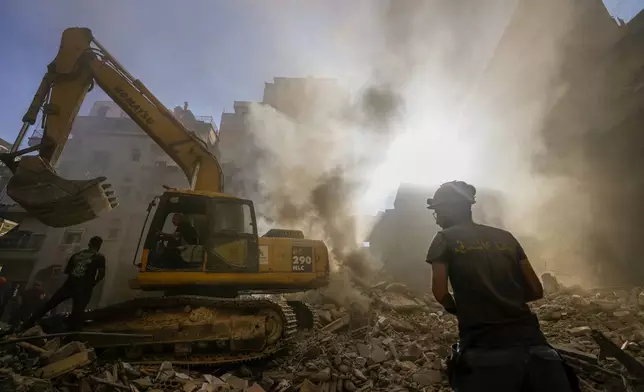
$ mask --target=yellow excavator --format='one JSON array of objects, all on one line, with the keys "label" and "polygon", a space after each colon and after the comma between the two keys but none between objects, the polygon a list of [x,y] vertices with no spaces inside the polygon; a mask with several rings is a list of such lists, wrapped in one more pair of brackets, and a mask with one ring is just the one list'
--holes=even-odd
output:
[{"label": "yellow excavator", "polygon": [[[167,360],[180,363],[226,364],[262,358],[288,347],[298,327],[311,329],[315,323],[314,313],[302,302],[281,300],[269,295],[253,296],[247,294],[273,294],[304,291],[325,286],[329,280],[329,260],[327,247],[322,241],[305,239],[301,231],[273,229],[259,238],[253,202],[222,193],[222,172],[219,162],[202,141],[157,100],[139,80],[134,78],[108,53],[87,28],[68,28],[63,33],[60,48],[44,77],[25,116],[18,140],[22,139],[41,111],[43,119],[42,139],[39,145],[19,150],[19,143],[0,158],[14,173],[6,188],[9,196],[30,214],[50,227],[66,227],[89,221],[117,207],[116,198],[103,177],[89,180],[70,180],[59,177],[54,168],[70,134],[72,124],[87,92],[96,84],[129,115],[132,120],[174,160],[189,180],[190,189],[168,189],[148,207],[148,220],[139,239],[143,244],[140,260],[136,260],[139,271],[131,286],[144,291],[162,292],[163,296],[139,298],[87,312],[85,330],[113,333],[89,341],[94,347],[116,350],[133,362],[156,363]],[[191,239],[170,246],[166,233],[169,222],[193,228]],[[134,342],[126,336],[139,336]]]}]

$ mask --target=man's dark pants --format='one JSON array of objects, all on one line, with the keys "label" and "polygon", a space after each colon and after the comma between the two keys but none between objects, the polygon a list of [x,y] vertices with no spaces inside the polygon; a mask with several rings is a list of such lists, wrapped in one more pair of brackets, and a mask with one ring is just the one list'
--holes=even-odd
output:
[{"label": "man's dark pants", "polygon": [[69,317],[68,322],[70,330],[76,331],[81,329],[84,321],[84,312],[92,296],[93,287],[76,287],[66,282],[63,286],[59,288],[45,304],[36,312],[35,312],[25,324],[25,327],[31,327],[35,322],[39,320],[49,311],[67,299],[72,299],[72,311]]},{"label": "man's dark pants", "polygon": [[547,392],[573,392],[564,364],[556,351],[547,345],[526,347],[518,347],[499,349],[488,349],[472,348],[463,353],[456,371],[454,382],[454,390],[458,392],[483,391],[508,392],[512,391]]}]

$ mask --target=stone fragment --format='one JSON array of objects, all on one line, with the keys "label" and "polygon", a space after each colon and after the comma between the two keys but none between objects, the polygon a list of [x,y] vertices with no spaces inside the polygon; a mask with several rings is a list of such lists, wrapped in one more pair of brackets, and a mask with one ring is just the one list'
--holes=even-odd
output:
[{"label": "stone fragment", "polygon": [[591,301],[591,304],[595,306],[601,310],[602,311],[607,312],[611,312],[616,310],[620,307],[619,303],[611,301],[595,299]]},{"label": "stone fragment", "polygon": [[365,357],[365,358],[370,356],[371,350],[369,346],[370,345],[359,343],[355,346],[357,346],[358,353],[361,357]]},{"label": "stone fragment", "polygon": [[48,340],[43,347],[44,350],[53,352],[59,349],[61,345],[61,340],[58,336],[56,338]]},{"label": "stone fragment", "polygon": [[335,332],[349,325],[350,319],[349,315],[345,315],[327,325],[322,328],[322,331],[331,332]]},{"label": "stone fragment", "polygon": [[53,352],[48,351],[43,353],[40,358],[46,363],[53,363],[68,357],[74,354],[87,350],[87,347],[82,343],[77,341],[73,341],[61,347],[57,350]]},{"label": "stone fragment", "polygon": [[248,387],[244,389],[244,392],[265,392],[264,388],[260,385],[258,383],[254,383]]},{"label": "stone fragment", "polygon": [[330,380],[331,378],[331,369],[327,367],[327,368],[324,369],[318,372],[311,375],[310,376],[311,380],[325,382]]},{"label": "stone fragment", "polygon": [[412,332],[415,330],[414,326],[410,323],[406,321],[402,320],[390,320],[390,324],[393,329],[398,332]]},{"label": "stone fragment", "polygon": [[361,368],[365,367],[367,363],[367,359],[364,357],[360,356],[360,357],[355,358],[354,362],[356,366],[361,367]]},{"label": "stone fragment", "polygon": [[274,385],[275,385],[275,381],[270,378],[265,377],[261,377],[263,378],[258,382],[261,387],[265,390],[271,390]]},{"label": "stone fragment", "polygon": [[395,293],[383,293],[383,295],[378,296],[377,299],[385,308],[399,312],[411,312],[422,309],[423,305],[414,300],[407,297],[401,294]]},{"label": "stone fragment", "polygon": [[429,367],[433,369],[437,369],[439,370],[443,368],[442,362],[440,358],[436,357],[429,363]]},{"label": "stone fragment", "polygon": [[554,310],[549,310],[541,314],[540,319],[546,321],[557,321],[561,319],[563,315],[562,316],[562,312]]},{"label": "stone fragment", "polygon": [[577,337],[585,335],[589,333],[591,329],[590,327],[586,326],[579,326],[581,327],[577,327],[568,329],[568,333],[569,333],[573,336]]},{"label": "stone fragment", "polygon": [[421,369],[412,376],[413,381],[421,386],[428,386],[440,383],[442,382],[442,375],[439,370],[429,369]]},{"label": "stone fragment", "polygon": [[367,378],[359,369],[354,369],[353,372],[354,376],[360,380],[364,381],[368,379]]},{"label": "stone fragment", "polygon": [[319,358],[322,353],[322,349],[317,345],[311,345],[304,354],[304,358],[306,359],[313,360]]},{"label": "stone fragment", "polygon": [[247,386],[247,381],[235,376],[230,373],[228,373],[221,376],[222,380],[231,386],[235,389],[245,389]]},{"label": "stone fragment", "polygon": [[388,292],[403,294],[405,294],[410,291],[409,290],[406,285],[405,285],[401,283],[390,283],[383,289]]},{"label": "stone fragment", "polygon": [[357,388],[354,383],[350,380],[345,380],[344,383],[343,388],[344,386],[344,390],[351,392],[355,391]]},{"label": "stone fragment", "polygon": [[140,388],[145,389],[149,388],[153,386],[152,380],[148,377],[143,377],[145,378],[141,378],[133,380],[132,383],[136,386]]},{"label": "stone fragment", "polygon": [[547,294],[552,294],[557,292],[560,290],[560,286],[556,278],[550,273],[544,273],[541,277],[544,292]]},{"label": "stone fragment", "polygon": [[408,361],[403,361],[395,363],[397,364],[395,365],[403,371],[406,372],[414,371],[418,369],[418,366],[412,362]]},{"label": "stone fragment", "polygon": [[319,388],[313,383],[308,379],[305,379],[300,386],[299,391],[302,392],[319,392]]},{"label": "stone fragment", "polygon": [[36,374],[39,378],[50,379],[64,374],[70,372],[75,369],[89,364],[94,361],[96,357],[94,351],[91,349],[77,353],[76,353],[66,358],[48,365],[38,370]]},{"label": "stone fragment", "polygon": [[613,312],[613,316],[619,318],[623,318],[627,317],[631,315],[631,312],[627,310],[619,310],[621,311],[617,311]]},{"label": "stone fragment", "polygon": [[21,334],[21,337],[31,337],[42,336],[45,334],[40,326],[35,326],[31,328],[30,328]]},{"label": "stone fragment", "polygon": [[405,351],[403,353],[400,358],[404,361],[414,361],[422,357],[423,353],[422,349],[418,344],[414,343],[406,347]]},{"label": "stone fragment", "polygon": [[201,388],[201,385],[193,381],[189,381],[183,384],[183,392],[193,392]]},{"label": "stone fragment", "polygon": [[375,363],[377,364],[383,362],[387,359],[387,354],[385,350],[380,346],[376,344],[373,344],[371,349],[371,353],[369,358]]}]

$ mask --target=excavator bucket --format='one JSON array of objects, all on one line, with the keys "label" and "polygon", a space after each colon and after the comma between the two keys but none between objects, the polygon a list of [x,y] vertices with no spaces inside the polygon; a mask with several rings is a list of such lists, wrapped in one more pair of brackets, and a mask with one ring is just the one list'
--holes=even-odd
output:
[{"label": "excavator bucket", "polygon": [[112,191],[108,190],[110,184],[104,184],[106,177],[100,177],[88,180],[69,180],[59,177],[50,165],[38,156],[23,156],[7,185],[7,194],[26,211],[46,225],[53,227],[67,227],[83,223],[96,218],[102,213],[110,210],[118,205]]}]

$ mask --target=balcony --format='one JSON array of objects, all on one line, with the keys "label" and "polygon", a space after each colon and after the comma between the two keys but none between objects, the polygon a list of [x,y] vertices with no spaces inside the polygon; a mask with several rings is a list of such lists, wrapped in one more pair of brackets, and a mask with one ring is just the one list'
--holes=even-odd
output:
[{"label": "balcony", "polygon": [[200,122],[208,124],[212,129],[214,131],[218,134],[218,129],[213,117],[211,116],[195,116],[195,119]]},{"label": "balcony", "polygon": [[29,232],[17,231],[0,237],[0,260],[32,259],[35,255],[42,247],[45,236],[44,234],[34,234]]},{"label": "balcony", "polygon": [[13,249],[38,251],[41,247],[45,236],[44,234],[35,234],[28,232],[18,231],[15,233],[10,233],[1,237],[0,238],[0,250]]},{"label": "balcony", "polygon": [[[5,219],[10,220],[16,222],[21,222],[30,215],[21,207],[18,204],[14,203],[8,197],[4,200],[0,200],[0,219]],[[7,199],[8,203],[2,203]]]}]

